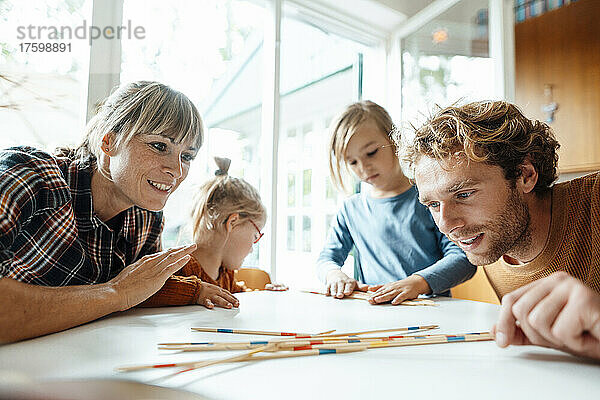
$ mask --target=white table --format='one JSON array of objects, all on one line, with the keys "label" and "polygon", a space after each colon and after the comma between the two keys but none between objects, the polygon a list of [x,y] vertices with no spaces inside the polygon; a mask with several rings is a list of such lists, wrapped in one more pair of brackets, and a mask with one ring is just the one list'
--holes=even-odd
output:
[{"label": "white table", "polygon": [[492,342],[457,343],[367,350],[363,352],[221,365],[162,379],[169,371],[156,369],[129,373],[116,373],[113,368],[123,365],[205,359],[233,355],[237,352],[201,352],[178,354],[157,351],[158,342],[219,341],[243,341],[267,337],[191,332],[190,327],[223,327],[237,329],[308,332],[319,332],[331,329],[350,331],[433,324],[442,326],[438,333],[455,334],[489,330],[496,318],[499,307],[491,304],[452,299],[436,299],[439,307],[373,306],[362,300],[338,300],[318,295],[291,291],[287,292],[256,292],[239,294],[240,308],[236,310],[208,310],[200,306],[174,307],[155,309],[136,309],[112,315],[97,321],[56,334],[0,347],[0,375],[9,371],[12,376],[36,380],[105,378],[130,380],[190,391],[212,399],[321,399],[384,399],[388,398],[493,399],[600,399],[600,365],[557,351],[531,346],[500,349]]}]

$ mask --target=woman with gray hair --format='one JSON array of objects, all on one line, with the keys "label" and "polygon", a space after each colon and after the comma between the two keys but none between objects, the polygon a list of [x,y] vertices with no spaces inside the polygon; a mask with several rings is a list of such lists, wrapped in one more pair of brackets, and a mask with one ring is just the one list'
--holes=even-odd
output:
[{"label": "woman with gray hair", "polygon": [[83,143],[75,149],[60,148],[55,155],[30,147],[15,147],[0,151],[0,303],[4,305],[0,315],[0,343],[20,340],[66,329],[139,304],[159,289],[169,277],[187,262],[195,245],[161,251],[160,237],[163,227],[162,209],[169,196],[187,176],[190,165],[203,141],[203,124],[197,109],[185,95],[157,82],[142,81],[125,85],[113,93],[100,108],[97,114],[87,125]]}]

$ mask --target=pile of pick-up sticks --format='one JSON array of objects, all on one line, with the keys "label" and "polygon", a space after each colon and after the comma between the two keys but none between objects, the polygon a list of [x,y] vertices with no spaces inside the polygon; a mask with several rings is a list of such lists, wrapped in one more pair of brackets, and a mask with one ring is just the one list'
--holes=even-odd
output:
[{"label": "pile of pick-up sticks", "polygon": [[[437,306],[437,304],[434,300],[421,298],[417,298],[410,300],[405,300],[398,305],[407,306]],[[344,297],[346,299],[351,299],[368,300],[376,292],[370,291],[364,292],[356,290],[349,294],[345,294]],[[316,291],[306,290],[301,290],[301,292],[322,295],[326,295],[325,293]]]},{"label": "pile of pick-up sticks", "polygon": [[[237,350],[251,350],[240,355],[226,358],[197,361],[145,365],[125,366],[116,369],[121,372],[133,371],[156,368],[168,368],[173,367],[184,368],[179,373],[219,364],[316,355],[335,354],[362,351],[375,348],[394,347],[462,342],[494,340],[489,332],[483,332],[458,335],[430,335],[414,336],[402,335],[365,337],[360,335],[388,333],[386,332],[408,332],[413,333],[426,331],[439,328],[438,325],[419,326],[333,334],[336,330],[315,334],[238,330],[218,328],[192,328],[192,330],[202,332],[280,336],[286,337],[272,340],[260,341],[234,342],[160,343],[159,349],[185,352],[194,351]],[[269,352],[273,354],[255,355],[261,352]]]}]

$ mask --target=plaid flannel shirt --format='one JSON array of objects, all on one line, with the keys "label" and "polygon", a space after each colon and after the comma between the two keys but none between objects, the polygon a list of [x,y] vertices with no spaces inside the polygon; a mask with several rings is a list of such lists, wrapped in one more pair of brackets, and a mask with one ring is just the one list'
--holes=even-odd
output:
[{"label": "plaid flannel shirt", "polygon": [[163,226],[162,212],[152,212],[134,206],[122,212],[116,219],[121,221],[118,229],[112,229],[97,217],[93,209],[91,186],[91,169],[79,169],[77,164],[68,158],[58,158],[39,150],[29,147],[16,147],[0,151],[0,278],[7,277],[26,283],[47,286],[59,286],[103,283],[112,279],[124,268],[145,255],[157,252],[161,247],[160,237]]}]

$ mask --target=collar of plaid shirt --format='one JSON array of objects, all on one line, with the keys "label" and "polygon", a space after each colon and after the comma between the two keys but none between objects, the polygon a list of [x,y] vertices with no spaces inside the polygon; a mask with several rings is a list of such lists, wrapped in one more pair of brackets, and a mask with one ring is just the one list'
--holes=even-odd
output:
[{"label": "collar of plaid shirt", "polygon": [[[70,189],[71,194],[74,207],[77,211],[75,215],[77,226],[79,231],[84,232],[94,230],[101,226],[103,226],[110,230],[115,230],[110,226],[101,220],[94,211],[93,206],[93,200],[91,186],[91,180],[92,176],[91,169],[79,169],[76,163],[70,163],[68,159],[66,162],[59,164]],[[136,207],[131,207],[123,212],[124,216],[120,229],[118,229],[126,240],[131,243],[136,240]]]}]

